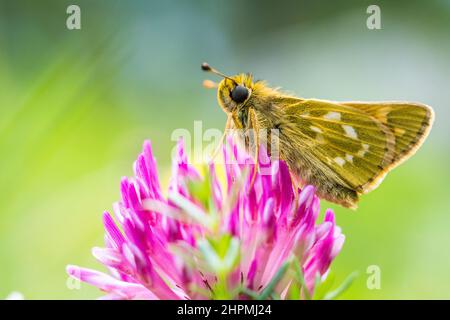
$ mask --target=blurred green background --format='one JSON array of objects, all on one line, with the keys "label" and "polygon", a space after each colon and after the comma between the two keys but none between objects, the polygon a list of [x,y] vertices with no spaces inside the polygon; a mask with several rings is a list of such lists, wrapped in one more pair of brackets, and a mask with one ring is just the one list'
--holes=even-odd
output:
[{"label": "blurred green background", "polygon": [[[201,82],[205,76],[198,67],[204,60],[228,74],[251,71],[258,77],[301,96],[335,100],[412,100],[432,105],[436,112],[436,122],[428,140],[417,155],[389,175],[380,188],[363,198],[357,212],[336,208],[338,222],[347,238],[344,248],[332,266],[338,281],[357,269],[360,277],[342,297],[350,299],[450,298],[450,202],[449,191],[450,131],[448,123],[450,112],[450,1],[229,1],[80,1],[0,1],[0,298],[12,291],[20,291],[29,299],[55,299],[95,298],[100,292],[84,284],[79,291],[66,288],[65,266],[70,263],[103,269],[90,255],[90,247],[103,245],[102,210],[111,210],[111,204],[119,198],[120,176],[132,174],[132,164],[145,138],[152,139],[163,181],[167,182],[172,147],[171,134],[175,128],[193,129],[193,120],[204,120],[203,128],[223,128],[225,116],[217,105],[214,92],[202,89]],[[375,3],[381,7],[382,30],[370,30],[366,28],[367,6]],[[66,29],[66,7],[71,4],[80,5],[82,30]],[[381,290],[369,290],[366,285],[368,265],[378,265],[381,269]]]}]

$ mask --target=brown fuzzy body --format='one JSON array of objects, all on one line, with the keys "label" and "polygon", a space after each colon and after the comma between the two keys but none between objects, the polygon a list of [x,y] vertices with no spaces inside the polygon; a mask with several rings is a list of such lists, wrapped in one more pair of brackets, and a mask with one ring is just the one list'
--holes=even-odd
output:
[{"label": "brown fuzzy body", "polygon": [[[424,104],[405,102],[337,102],[293,97],[268,87],[261,81],[253,82],[251,75],[242,74],[222,80],[218,89],[218,102],[228,116],[227,129],[268,129],[277,129],[279,138],[279,155],[288,165],[292,174],[300,185],[309,184],[315,186],[319,197],[346,207],[356,208],[359,196],[376,188],[387,172],[411,156],[423,142],[431,129],[434,116],[432,109]],[[229,95],[237,84],[245,86],[251,93],[243,103],[236,103]]]}]

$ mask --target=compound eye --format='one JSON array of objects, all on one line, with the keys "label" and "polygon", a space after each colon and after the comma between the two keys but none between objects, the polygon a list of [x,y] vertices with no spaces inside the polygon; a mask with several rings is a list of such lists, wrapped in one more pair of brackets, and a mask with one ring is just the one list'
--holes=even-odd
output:
[{"label": "compound eye", "polygon": [[231,95],[232,100],[236,102],[237,103],[241,103],[245,101],[248,97],[249,93],[249,91],[245,86],[239,85],[232,90]]}]

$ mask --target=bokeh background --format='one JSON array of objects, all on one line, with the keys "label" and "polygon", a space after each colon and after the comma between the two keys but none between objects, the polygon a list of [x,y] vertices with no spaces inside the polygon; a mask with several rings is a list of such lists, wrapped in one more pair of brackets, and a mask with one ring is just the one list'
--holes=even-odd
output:
[{"label": "bokeh background", "polygon": [[[90,248],[104,243],[101,216],[119,197],[120,176],[132,174],[132,164],[145,138],[152,139],[162,178],[167,182],[172,147],[171,132],[178,128],[193,129],[193,120],[203,120],[203,128],[223,128],[225,116],[217,105],[214,92],[202,89],[201,82],[205,76],[198,67],[203,60],[229,74],[251,71],[258,77],[301,96],[335,100],[409,100],[427,103],[436,110],[436,122],[428,140],[415,157],[389,174],[380,188],[363,198],[357,212],[336,207],[338,221],[347,237],[344,249],[333,265],[333,271],[339,281],[356,269],[361,276],[341,298],[356,299],[450,298],[450,199],[449,194],[450,128],[450,1],[265,1],[181,1],[91,1],[8,1],[0,0],[0,298],[12,291],[20,291],[29,299],[63,299],[96,298],[100,292],[83,283],[80,290],[69,290],[66,285],[65,266],[70,263],[102,269],[90,254]],[[66,29],[66,7],[74,3],[81,7],[82,30]],[[367,8],[371,3],[381,6],[382,30],[370,30],[366,28]],[[372,264],[381,268],[381,290],[368,290],[366,269]],[[323,201],[322,209],[330,205]]]}]

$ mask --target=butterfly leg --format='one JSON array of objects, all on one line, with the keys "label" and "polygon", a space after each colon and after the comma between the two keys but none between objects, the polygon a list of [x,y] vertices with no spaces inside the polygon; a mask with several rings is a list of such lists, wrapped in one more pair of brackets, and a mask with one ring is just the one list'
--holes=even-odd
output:
[{"label": "butterfly leg", "polygon": [[301,189],[303,188],[302,184],[296,176],[290,169],[289,171],[290,175],[293,189],[294,189],[294,200],[295,208],[294,212],[297,212],[299,205],[299,188]]},{"label": "butterfly leg", "polygon": [[230,115],[227,119],[223,135],[222,136],[220,139],[219,143],[213,152],[211,160],[214,160],[220,151],[223,144],[225,140],[226,135],[228,134],[228,130],[231,128],[231,124],[232,118]]},{"label": "butterfly leg", "polygon": [[253,109],[251,108],[250,107],[248,112],[249,118],[249,128],[254,130],[251,132],[254,136],[254,140],[256,144],[255,147],[255,167],[253,173],[252,179],[251,180],[250,189],[253,187],[259,167],[259,155],[260,147],[259,126],[257,120],[256,115]]},{"label": "butterfly leg", "polygon": [[236,112],[233,112],[230,116],[230,117],[233,121],[235,128],[239,130],[239,129],[243,129],[243,127],[240,122],[238,116]]}]

